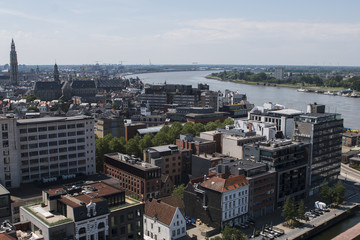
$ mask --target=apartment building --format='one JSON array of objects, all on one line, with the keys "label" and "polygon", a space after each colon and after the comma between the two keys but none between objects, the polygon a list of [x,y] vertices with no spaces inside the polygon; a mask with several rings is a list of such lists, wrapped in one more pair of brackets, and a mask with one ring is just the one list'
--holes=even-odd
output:
[{"label": "apartment building", "polygon": [[113,239],[127,240],[128,239],[143,239],[143,226],[142,221],[144,209],[144,204],[134,199],[126,197],[124,191],[101,182],[92,182],[88,183],[72,184],[67,186],[56,188],[46,190],[42,192],[42,204],[32,204],[20,207],[21,222],[30,222],[32,232],[46,240],[63,239],[74,239],[79,240],[94,239],[98,240]]},{"label": "apartment building", "polygon": [[0,139],[1,143],[0,157],[5,160],[0,162],[0,167],[5,170],[0,174],[0,182],[7,188],[19,187],[21,183],[30,182],[41,180],[45,182],[53,180],[60,176],[67,176],[80,173],[85,174],[93,174],[96,172],[95,153],[94,118],[87,116],[63,117],[48,117],[28,119],[17,119],[11,116],[4,116],[0,118],[1,132]]},{"label": "apartment building", "polygon": [[308,148],[308,144],[300,142],[296,142],[288,139],[286,140],[276,140],[257,143],[249,144],[244,147],[244,159],[260,162],[266,164],[269,170],[276,172],[276,202],[279,207],[282,205],[287,197],[294,197],[296,200],[305,198],[308,185],[308,172],[309,165]]},{"label": "apartment building", "polygon": [[163,174],[169,175],[172,182],[176,185],[182,184],[182,174],[185,166],[190,164],[192,151],[189,149],[181,149],[176,145],[162,145],[164,146],[151,147],[144,151],[144,161],[160,167]]},{"label": "apartment building", "polygon": [[343,128],[343,120],[340,114],[330,113],[323,113],[319,112],[317,113],[309,113],[301,115],[297,117],[294,126],[294,139],[298,141],[302,141],[310,144],[310,169],[311,173],[309,176],[309,181],[311,188],[310,194],[314,191],[318,191],[324,179],[328,181],[332,181],[336,180],[340,173],[341,163],[342,136]]}]

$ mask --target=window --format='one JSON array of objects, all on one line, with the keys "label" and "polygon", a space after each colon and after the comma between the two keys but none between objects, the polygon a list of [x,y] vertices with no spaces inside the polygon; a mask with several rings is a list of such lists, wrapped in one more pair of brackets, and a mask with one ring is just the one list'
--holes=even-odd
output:
[{"label": "window", "polygon": [[160,233],[161,232],[161,228],[159,226],[158,228],[158,232]]},{"label": "window", "polygon": [[172,232],[172,236],[176,236],[176,231],[174,229]]},{"label": "window", "polygon": [[[8,129],[8,124],[2,124],[2,131],[7,131]],[[26,129],[25,128],[25,130],[26,130]]]},{"label": "window", "polygon": [[9,147],[9,143],[6,139],[6,141],[3,141],[3,147],[6,148],[4,147]]},{"label": "window", "polygon": [[2,135],[3,140],[4,139],[8,139],[8,133],[7,132],[3,132]]}]

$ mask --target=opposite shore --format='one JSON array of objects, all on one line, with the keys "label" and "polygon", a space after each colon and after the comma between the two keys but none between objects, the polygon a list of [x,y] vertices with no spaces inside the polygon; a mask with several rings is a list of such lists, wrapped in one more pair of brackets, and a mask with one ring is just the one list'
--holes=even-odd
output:
[{"label": "opposite shore", "polygon": [[260,86],[264,86],[279,87],[283,88],[300,89],[304,88],[313,90],[314,91],[325,91],[323,92],[330,91],[341,91],[348,90],[344,88],[324,87],[314,86],[310,85],[306,86],[302,86],[298,84],[279,84],[263,82],[252,82],[244,80],[236,79],[238,80],[232,80],[228,79],[224,80],[218,77],[211,76],[211,74],[208,75],[204,78],[215,80],[229,82],[241,84],[253,85]]}]

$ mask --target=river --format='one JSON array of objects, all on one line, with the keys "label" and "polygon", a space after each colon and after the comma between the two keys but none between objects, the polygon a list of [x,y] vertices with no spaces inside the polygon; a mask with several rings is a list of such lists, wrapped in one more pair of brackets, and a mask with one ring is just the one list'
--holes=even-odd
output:
[{"label": "river", "polygon": [[198,83],[205,83],[209,85],[211,90],[215,91],[228,89],[234,91],[238,90],[241,93],[246,93],[249,102],[253,103],[257,106],[262,105],[266,102],[278,103],[284,105],[288,108],[292,108],[304,111],[306,111],[307,104],[311,103],[326,104],[326,112],[340,113],[344,119],[344,126],[355,129],[360,129],[360,115],[360,98],[352,98],[337,96],[331,96],[322,94],[297,92],[297,89],[264,86],[241,84],[242,83],[224,82],[210,79],[206,79],[205,76],[215,71],[190,71],[186,72],[171,72],[151,73],[132,75],[132,77],[137,76],[145,83],[155,84],[164,83],[165,81],[169,84],[180,84],[191,85],[196,88]]},{"label": "river", "polygon": [[358,211],[356,214],[336,224],[330,228],[320,233],[312,238],[310,239],[314,240],[318,240],[331,239],[338,235],[354,226],[358,223],[360,222],[360,214]]}]

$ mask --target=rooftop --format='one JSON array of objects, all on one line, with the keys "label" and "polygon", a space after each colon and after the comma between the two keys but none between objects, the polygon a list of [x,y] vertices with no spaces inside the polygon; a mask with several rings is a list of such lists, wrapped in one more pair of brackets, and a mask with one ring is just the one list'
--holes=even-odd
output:
[{"label": "rooftop", "polygon": [[149,217],[152,218],[157,218],[157,220],[167,225],[168,226],[170,225],[176,211],[176,207],[174,207],[170,205],[160,201],[160,202],[154,199],[152,200],[147,200],[145,204],[145,210],[144,214]]},{"label": "rooftop", "polygon": [[10,193],[4,186],[0,184],[0,195],[3,195],[10,194]]},{"label": "rooftop", "polygon": [[283,109],[279,110],[273,110],[268,112],[270,113],[282,115],[289,115],[287,116],[298,115],[303,114],[303,112],[299,110],[293,109]]},{"label": "rooftop", "polygon": [[50,122],[69,121],[81,120],[86,119],[90,119],[93,117],[82,115],[78,115],[80,116],[66,117],[45,117],[39,118],[25,119],[21,119],[17,120],[17,124],[19,125],[32,124],[36,124]]},{"label": "rooftop", "polygon": [[201,183],[201,186],[215,191],[224,193],[225,192],[232,191],[236,189],[242,188],[249,185],[249,183],[246,178],[244,174],[236,176],[231,176],[227,178],[226,179],[215,176]]}]

